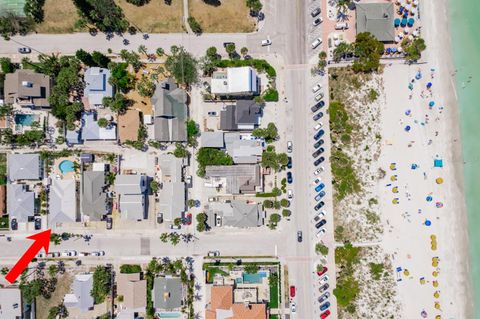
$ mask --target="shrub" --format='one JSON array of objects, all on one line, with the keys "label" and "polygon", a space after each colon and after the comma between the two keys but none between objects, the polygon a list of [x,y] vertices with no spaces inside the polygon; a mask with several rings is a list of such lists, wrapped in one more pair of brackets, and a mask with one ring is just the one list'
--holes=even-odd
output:
[{"label": "shrub", "polygon": [[284,198],[282,199],[281,199],[280,203],[282,207],[286,207],[285,208],[290,206],[290,202],[286,199]]},{"label": "shrub", "polygon": [[317,243],[315,247],[315,250],[317,254],[320,254],[325,256],[328,255],[329,250],[328,247],[321,243]]},{"label": "shrub", "polygon": [[200,24],[194,17],[190,16],[189,16],[187,20],[188,23],[193,32],[198,35],[202,33],[203,32],[202,28]]},{"label": "shrub", "polygon": [[136,6],[142,6],[149,3],[151,1],[149,0],[126,0],[127,2]]},{"label": "shrub", "polygon": [[141,266],[137,264],[124,264],[120,266],[120,273],[124,273],[128,274],[133,273],[140,273],[142,270]]},{"label": "shrub", "polygon": [[264,93],[263,97],[264,101],[269,102],[277,102],[279,99],[279,94],[277,90],[272,88],[268,88]]}]

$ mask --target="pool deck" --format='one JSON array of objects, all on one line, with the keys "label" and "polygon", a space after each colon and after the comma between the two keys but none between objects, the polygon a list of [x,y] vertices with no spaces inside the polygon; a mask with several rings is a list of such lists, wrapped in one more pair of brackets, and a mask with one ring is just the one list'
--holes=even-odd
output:
[{"label": "pool deck", "polygon": [[59,167],[60,163],[66,160],[68,160],[74,162],[78,162],[78,161],[75,157],[71,156],[72,157],[65,157],[59,158],[54,160],[54,164],[51,169],[51,171],[49,175],[52,179],[77,179],[78,177],[76,173],[72,172],[62,173]]}]

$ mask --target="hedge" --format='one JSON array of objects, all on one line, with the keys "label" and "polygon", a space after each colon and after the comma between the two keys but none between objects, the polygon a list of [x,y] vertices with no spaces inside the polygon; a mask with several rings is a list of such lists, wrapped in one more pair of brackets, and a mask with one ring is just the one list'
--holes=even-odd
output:
[{"label": "hedge", "polygon": [[266,60],[262,59],[253,59],[249,60],[219,60],[214,62],[216,67],[224,68],[229,67],[237,67],[250,66],[254,68],[261,73],[265,72],[270,77],[276,77],[276,71]]}]

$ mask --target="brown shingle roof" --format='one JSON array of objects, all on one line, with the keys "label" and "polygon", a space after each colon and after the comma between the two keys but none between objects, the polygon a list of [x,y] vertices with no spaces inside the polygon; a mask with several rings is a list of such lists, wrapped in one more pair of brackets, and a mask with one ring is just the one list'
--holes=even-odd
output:
[{"label": "brown shingle roof", "polygon": [[118,294],[124,296],[124,300],[123,302],[126,307],[130,309],[142,308],[146,306],[146,280],[140,280],[140,273],[128,274],[124,274],[120,273],[118,276],[117,287]]},{"label": "brown shingle roof", "polygon": [[140,125],[140,112],[136,110],[129,109],[126,113],[118,116],[118,121],[119,139],[122,144],[128,140],[137,141],[138,137],[138,129]]}]

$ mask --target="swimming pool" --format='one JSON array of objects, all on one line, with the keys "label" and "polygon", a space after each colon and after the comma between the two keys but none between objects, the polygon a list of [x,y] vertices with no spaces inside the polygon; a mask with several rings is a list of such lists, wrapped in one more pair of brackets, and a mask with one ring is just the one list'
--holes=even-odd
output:
[{"label": "swimming pool", "polygon": [[180,316],[180,314],[178,313],[171,312],[173,313],[167,312],[169,313],[159,313],[159,318],[179,318]]},{"label": "swimming pool", "polygon": [[15,114],[15,123],[18,124],[25,126],[31,126],[32,123],[36,120],[36,116],[31,114]]},{"label": "swimming pool", "polygon": [[[267,277],[267,272],[261,271],[262,272],[258,272],[255,274],[243,273],[242,276],[244,285],[245,284],[257,284],[262,282],[262,279]],[[241,278],[236,278],[239,279]]]},{"label": "swimming pool", "polygon": [[63,175],[64,174],[70,172],[74,172],[74,164],[72,161],[68,160],[64,160],[59,164],[59,168]]}]

